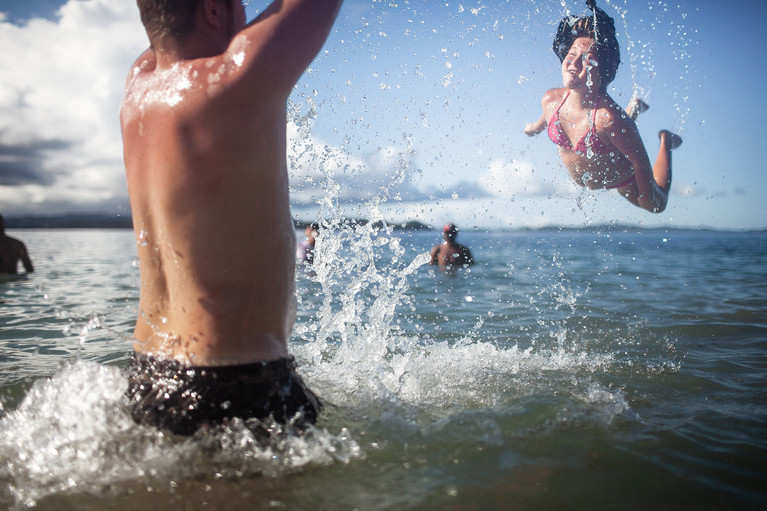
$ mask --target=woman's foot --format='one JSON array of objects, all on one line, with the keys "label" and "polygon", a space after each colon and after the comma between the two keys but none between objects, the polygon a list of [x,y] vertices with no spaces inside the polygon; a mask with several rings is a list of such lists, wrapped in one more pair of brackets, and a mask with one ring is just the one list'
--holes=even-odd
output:
[{"label": "woman's foot", "polygon": [[639,114],[649,109],[649,105],[641,99],[635,96],[630,102],[627,108],[627,114],[632,120],[636,120]]},{"label": "woman's foot", "polygon": [[678,148],[683,142],[682,138],[678,135],[671,132],[667,130],[662,130],[657,134],[663,143],[664,140],[668,148],[672,150]]}]

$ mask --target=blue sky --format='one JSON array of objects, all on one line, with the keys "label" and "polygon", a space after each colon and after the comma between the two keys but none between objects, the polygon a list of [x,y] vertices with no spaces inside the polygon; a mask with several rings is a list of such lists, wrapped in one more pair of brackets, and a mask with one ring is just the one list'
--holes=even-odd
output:
[{"label": "blue sky", "polygon": [[[746,121],[747,114],[766,111],[761,87],[767,74],[760,62],[759,22],[767,15],[767,2],[746,0],[728,6],[687,0],[672,3],[613,0],[597,2],[616,19],[623,62],[609,93],[623,105],[636,92],[651,105],[637,122],[652,160],[658,152],[657,132],[664,127],[679,132],[686,142],[674,154],[674,177],[668,209],[656,216],[633,206],[612,191],[585,192],[573,186],[545,134],[531,139],[522,134],[523,125],[539,117],[542,92],[560,85],[559,63],[551,49],[552,34],[563,14],[586,12],[584,2],[516,0],[488,2],[416,0],[400,1],[347,0],[326,46],[296,87],[288,114],[293,212],[307,221],[322,215],[378,216],[394,221],[419,220],[435,226],[450,220],[465,228],[503,228],[618,223],[631,225],[734,229],[767,228],[767,212],[762,195],[767,188],[767,174],[756,132]],[[134,57],[148,45],[133,0],[0,0],[0,136],[0,210],[5,216],[81,212],[128,213],[117,113],[125,75]],[[252,18],[267,3],[251,0],[247,11]]]}]

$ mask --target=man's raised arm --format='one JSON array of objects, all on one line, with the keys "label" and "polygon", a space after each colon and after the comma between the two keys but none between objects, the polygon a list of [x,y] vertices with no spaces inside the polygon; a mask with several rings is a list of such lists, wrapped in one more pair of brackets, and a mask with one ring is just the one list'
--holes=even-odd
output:
[{"label": "man's raised arm", "polygon": [[290,90],[323,46],[336,18],[343,0],[274,0],[269,7],[234,38],[228,50],[233,56],[242,55],[245,72],[253,73],[253,79],[260,81],[265,80],[280,90]]}]

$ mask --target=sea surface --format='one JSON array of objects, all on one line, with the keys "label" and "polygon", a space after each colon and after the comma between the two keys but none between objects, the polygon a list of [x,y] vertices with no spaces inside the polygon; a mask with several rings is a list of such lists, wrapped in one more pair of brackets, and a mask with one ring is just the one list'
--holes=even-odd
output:
[{"label": "sea surface", "polygon": [[25,241],[38,271],[26,278],[0,282],[0,509],[83,510],[550,510],[767,509],[767,232],[604,229],[485,232],[462,231],[457,239],[471,248],[477,263],[471,268],[448,273],[428,266],[427,252],[439,239],[439,232],[391,230],[329,222],[323,227],[314,267],[297,270],[298,318],[290,346],[303,377],[327,405],[318,426],[303,437],[283,431],[264,443],[239,422],[188,439],[135,425],[124,410],[125,367],[131,350],[131,332],[138,310],[139,278],[133,234],[127,230],[17,230],[8,233]]}]

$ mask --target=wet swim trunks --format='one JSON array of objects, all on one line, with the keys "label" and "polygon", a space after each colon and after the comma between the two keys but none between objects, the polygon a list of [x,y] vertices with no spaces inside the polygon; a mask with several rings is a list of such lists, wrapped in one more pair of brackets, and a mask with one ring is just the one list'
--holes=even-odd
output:
[{"label": "wet swim trunks", "polygon": [[322,407],[318,399],[305,385],[296,371],[296,365],[293,357],[244,365],[213,367],[195,367],[185,366],[174,360],[159,360],[143,354],[134,353],[127,369],[129,384],[127,393],[131,413],[136,423],[150,425],[182,435],[192,435],[202,424],[219,424],[230,418],[254,419],[265,419],[271,416],[276,421],[283,424],[295,419],[294,424],[300,428],[316,421]]}]

